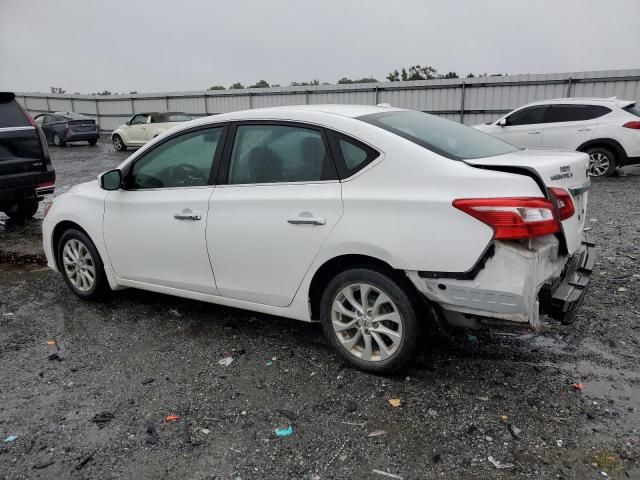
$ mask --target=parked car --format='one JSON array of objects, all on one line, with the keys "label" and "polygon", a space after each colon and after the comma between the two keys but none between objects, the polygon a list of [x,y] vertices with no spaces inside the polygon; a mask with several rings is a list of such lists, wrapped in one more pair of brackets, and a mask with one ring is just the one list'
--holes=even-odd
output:
[{"label": "parked car", "polygon": [[492,136],[439,117],[403,109],[347,105],[310,105],[228,113],[189,122],[159,136],[114,169],[57,197],[43,224],[44,247],[50,268],[60,272],[71,290],[81,298],[95,299],[108,290],[132,287],[307,321],[320,321],[330,343],[355,366],[373,372],[389,372],[405,366],[414,354],[419,331],[432,321],[470,327],[485,325],[542,327],[542,313],[570,323],[584,295],[594,261],[593,244],[583,236],[589,182],[586,153],[520,150]]},{"label": "parked car", "polygon": [[192,120],[187,114],[180,112],[149,112],[134,114],[127,122],[116,129],[111,135],[112,141],[115,149],[119,151],[123,151],[130,147],[138,147],[143,145],[167,130],[173,127],[178,123]]},{"label": "parked car", "polygon": [[546,148],[575,150],[588,153],[590,157],[589,172],[592,176],[611,176],[617,167],[640,163],[640,107],[635,101],[619,100],[614,97],[606,99],[600,98],[569,98],[548,100],[530,103],[511,112],[492,123],[474,126],[475,128],[500,138],[516,146],[528,148]]},{"label": "parked car", "polygon": [[0,92],[0,210],[12,219],[20,221],[30,218],[37,212],[39,202],[47,194],[53,194],[55,181],[55,172],[51,163],[45,137],[41,129],[33,119],[21,106],[15,99],[15,95],[10,92]]},{"label": "parked car", "polygon": [[36,122],[40,125],[48,141],[54,145],[63,147],[70,142],[86,141],[91,145],[95,145],[99,139],[99,129],[94,119],[78,113],[68,112],[55,112],[53,113],[42,114],[35,117]]}]

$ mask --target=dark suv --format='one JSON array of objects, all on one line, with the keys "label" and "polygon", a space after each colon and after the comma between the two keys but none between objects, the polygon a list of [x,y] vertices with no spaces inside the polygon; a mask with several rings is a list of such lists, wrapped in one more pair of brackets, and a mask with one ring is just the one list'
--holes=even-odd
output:
[{"label": "dark suv", "polygon": [[55,184],[55,172],[51,164],[46,139],[42,130],[28,113],[18,104],[13,93],[9,92],[0,92],[0,210],[13,219],[19,221],[30,218],[36,213],[38,206],[44,195],[53,193]]}]

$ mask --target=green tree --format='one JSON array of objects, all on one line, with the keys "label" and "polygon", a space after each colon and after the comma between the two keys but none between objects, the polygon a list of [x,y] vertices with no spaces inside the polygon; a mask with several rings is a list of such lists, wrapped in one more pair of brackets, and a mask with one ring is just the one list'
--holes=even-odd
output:
[{"label": "green tree", "polygon": [[470,74],[467,74],[466,78],[475,78],[475,75],[472,73],[468,73]]},{"label": "green tree", "polygon": [[208,90],[225,90],[225,87],[220,85],[216,85],[209,87]]},{"label": "green tree", "polygon": [[396,68],[394,71],[389,73],[386,77],[386,79],[390,82],[395,82],[400,81],[400,74]]},{"label": "green tree", "polygon": [[337,84],[349,84],[354,83],[354,81],[346,77],[343,77],[337,81]]},{"label": "green tree", "polygon": [[239,82],[237,82],[233,84],[228,88],[231,89],[242,89],[246,88]]},{"label": "green tree", "polygon": [[312,80],[308,82],[295,82],[297,81],[290,82],[290,86],[313,86],[320,85],[320,84],[319,80],[315,79]]},{"label": "green tree", "polygon": [[264,80],[260,80],[256,83],[257,84],[251,85],[247,88],[269,88],[270,86],[268,82]]},{"label": "green tree", "polygon": [[452,79],[459,78],[458,74],[455,72],[451,71],[443,75],[438,75],[438,78],[445,79]]}]

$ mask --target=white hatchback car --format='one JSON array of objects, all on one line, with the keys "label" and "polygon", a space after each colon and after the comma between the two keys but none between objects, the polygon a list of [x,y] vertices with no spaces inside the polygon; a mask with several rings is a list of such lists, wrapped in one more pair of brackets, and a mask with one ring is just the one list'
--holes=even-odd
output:
[{"label": "white hatchback car", "polygon": [[125,123],[112,132],[111,137],[114,148],[119,151],[123,151],[130,147],[138,147],[145,144],[165,131],[174,127],[178,123],[188,121],[192,119],[187,114],[180,112],[149,112],[135,114]]},{"label": "white hatchback car", "polygon": [[111,289],[132,287],[307,321],[320,321],[330,343],[355,366],[373,372],[390,372],[403,366],[413,357],[419,330],[430,322],[463,326],[542,326],[542,312],[569,323],[584,295],[594,260],[593,245],[582,236],[589,185],[586,153],[523,151],[491,136],[435,116],[403,109],[345,105],[315,105],[252,110],[224,114],[180,124],[133,154],[117,168],[56,198],[43,223],[44,245],[49,267],[60,272],[74,294],[90,300]]},{"label": "white hatchback car", "polygon": [[573,98],[546,100],[528,104],[511,112],[492,123],[474,126],[474,128],[489,133],[518,147],[575,150],[588,153],[590,157],[589,171],[592,176],[611,176],[617,167],[640,163],[640,108],[635,101],[619,100],[614,97],[606,99],[600,98]]}]

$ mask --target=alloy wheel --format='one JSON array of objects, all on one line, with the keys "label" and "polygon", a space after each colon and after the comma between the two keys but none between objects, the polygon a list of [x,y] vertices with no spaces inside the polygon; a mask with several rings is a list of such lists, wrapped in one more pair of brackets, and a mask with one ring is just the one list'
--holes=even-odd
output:
[{"label": "alloy wheel", "polygon": [[61,144],[61,140],[58,134],[54,134],[53,137],[53,142],[55,146],[60,146]]},{"label": "alloy wheel", "polygon": [[607,155],[600,152],[595,152],[590,154],[589,160],[588,171],[590,175],[596,177],[603,176],[610,166],[610,160]]},{"label": "alloy wheel", "polygon": [[333,330],[340,343],[351,355],[366,361],[376,362],[383,361],[394,355],[400,346],[403,336],[403,322],[397,307],[387,294],[375,286],[364,283],[357,283],[346,286],[337,294],[332,305],[331,318]]},{"label": "alloy wheel", "polygon": [[120,137],[117,136],[113,138],[113,143],[116,150],[120,150],[122,147],[122,142],[120,138]]},{"label": "alloy wheel", "polygon": [[94,260],[86,245],[76,238],[70,238],[64,246],[62,257],[65,273],[72,284],[76,288],[81,292],[87,292],[94,286],[96,279],[96,270]]}]

